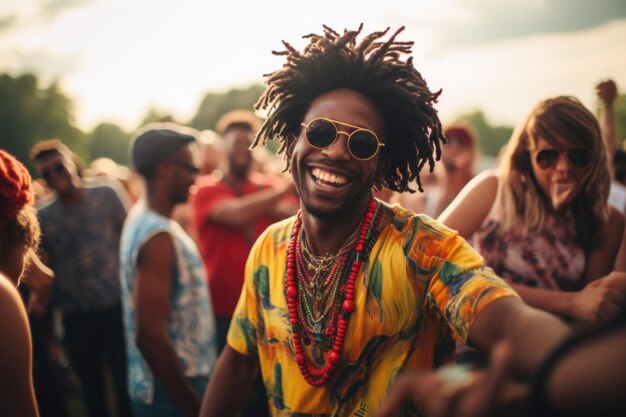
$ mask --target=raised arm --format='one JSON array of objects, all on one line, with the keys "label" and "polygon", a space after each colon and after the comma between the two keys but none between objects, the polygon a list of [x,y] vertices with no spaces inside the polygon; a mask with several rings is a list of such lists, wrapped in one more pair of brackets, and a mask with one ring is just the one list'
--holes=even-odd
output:
[{"label": "raised arm", "polygon": [[137,279],[133,294],[136,316],[135,321],[136,327],[135,342],[155,377],[187,417],[196,417],[200,408],[200,401],[193,388],[186,378],[180,364],[174,347],[167,333],[167,322],[170,315],[170,306],[171,272],[175,265],[174,245],[172,241],[173,237],[166,233],[160,233],[152,238],[141,248],[137,263]]},{"label": "raised arm", "polygon": [[244,403],[247,397],[251,387],[259,371],[259,364],[257,356],[245,355],[238,352],[228,345],[224,348],[216,363],[215,369],[203,398],[200,417],[223,416],[235,416]]},{"label": "raised arm", "polygon": [[599,83],[596,87],[596,92],[598,97],[602,103],[601,114],[599,120],[603,139],[607,145],[611,159],[612,159],[618,146],[615,125],[615,118],[613,104],[617,96],[617,90],[615,82],[610,79]]},{"label": "raised arm", "polygon": [[[265,189],[252,194],[245,195],[237,198],[230,198],[216,203],[209,213],[203,212],[202,207],[194,207],[196,224],[200,225],[210,222],[233,227],[243,227],[247,226],[257,218],[264,215],[271,216],[276,209],[278,202],[284,197],[294,192],[295,189],[292,181],[288,181],[278,186]],[[197,197],[201,201],[201,197],[202,189]]]},{"label": "raised arm", "polygon": [[496,199],[498,184],[498,179],[495,171],[489,170],[478,175],[471,181],[467,184],[459,194],[437,219],[450,228],[459,232],[461,236],[468,240],[471,239],[472,235],[477,231],[489,213]]},{"label": "raised arm", "polygon": [[271,215],[277,204],[280,200],[294,190],[293,182],[289,182],[276,187],[272,187],[253,194],[246,195],[235,199],[230,199],[217,204],[207,221],[212,221],[218,223],[236,227],[242,227],[248,225],[257,218],[263,215]]}]

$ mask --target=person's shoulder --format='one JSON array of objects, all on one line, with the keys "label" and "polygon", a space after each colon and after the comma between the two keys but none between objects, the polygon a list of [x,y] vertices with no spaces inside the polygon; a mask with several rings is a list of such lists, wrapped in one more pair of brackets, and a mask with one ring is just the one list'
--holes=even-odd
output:
[{"label": "person's shoulder", "polygon": [[434,219],[428,215],[420,213],[415,213],[398,205],[389,206],[392,214],[386,227],[391,227],[395,235],[400,236],[397,240],[404,250],[408,247],[419,248],[419,252],[431,252],[434,254],[449,239],[454,239],[458,237],[458,233],[439,221]]},{"label": "person's shoulder", "polygon": [[36,203],[36,208],[40,215],[48,213],[51,209],[59,204],[58,196],[54,193],[51,193],[39,199]]},{"label": "person's shoulder", "polygon": [[145,200],[140,200],[132,207],[125,221],[124,230],[125,233],[132,231],[139,234],[146,234],[156,229],[169,229],[171,226],[171,220],[150,209],[146,205]]},{"label": "person's shoulder", "polygon": [[0,273],[0,306],[5,307],[11,304],[17,304],[21,303],[17,290],[11,282],[5,276]]},{"label": "person's shoulder", "polygon": [[[0,323],[5,330],[14,327],[15,323],[21,321],[27,323],[25,308],[18,292],[11,281],[0,273],[0,316],[1,318]],[[7,335],[12,337],[14,335]]]},{"label": "person's shoulder", "polygon": [[82,185],[83,189],[87,194],[92,195],[97,195],[101,196],[110,197],[114,196],[118,198],[123,191],[121,189],[121,184],[117,180],[105,178],[96,178],[94,179],[86,179],[82,181]]}]

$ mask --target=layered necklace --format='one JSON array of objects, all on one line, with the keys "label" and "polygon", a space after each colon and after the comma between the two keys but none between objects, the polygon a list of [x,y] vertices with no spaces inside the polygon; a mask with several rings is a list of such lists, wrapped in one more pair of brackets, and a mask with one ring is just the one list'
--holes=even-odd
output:
[{"label": "layered necklace", "polygon": [[[341,354],[351,313],[356,309],[354,301],[356,279],[366,255],[378,215],[379,207],[374,199],[370,199],[365,216],[353,234],[349,237],[336,255],[318,256],[313,255],[308,247],[302,224],[300,212],[295,222],[288,251],[285,284],[289,317],[292,327],[292,337],[297,364],[303,377],[310,385],[319,387],[324,385],[329,380],[341,361]],[[312,362],[308,357],[304,350],[303,344],[311,346]],[[353,263],[347,269],[350,259]],[[328,353],[324,359],[324,351]]]}]

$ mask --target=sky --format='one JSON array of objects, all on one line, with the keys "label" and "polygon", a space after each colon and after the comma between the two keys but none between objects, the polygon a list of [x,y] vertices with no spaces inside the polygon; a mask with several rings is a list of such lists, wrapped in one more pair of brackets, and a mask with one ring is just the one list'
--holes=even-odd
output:
[{"label": "sky", "polygon": [[172,115],[181,122],[191,120],[206,92],[221,92],[263,81],[263,75],[281,67],[283,59],[272,55],[270,51],[282,49],[281,39],[299,48],[306,44],[301,35],[321,32],[323,23],[337,30],[353,29],[363,22],[365,32],[406,26],[399,40],[414,41],[414,63],[433,90],[444,89],[437,108],[444,123],[453,121],[457,115],[482,109],[491,123],[513,125],[521,120],[537,101],[556,95],[574,95],[593,110],[596,104],[594,84],[609,77],[613,78],[622,92],[626,92],[626,1],[622,0],[343,0],[320,0],[305,2],[290,0],[197,0],[0,0],[0,71],[16,75],[29,71],[35,73],[45,85],[56,81],[73,102],[76,125],[87,132],[103,121],[115,123],[130,131],[135,130],[150,108]]}]

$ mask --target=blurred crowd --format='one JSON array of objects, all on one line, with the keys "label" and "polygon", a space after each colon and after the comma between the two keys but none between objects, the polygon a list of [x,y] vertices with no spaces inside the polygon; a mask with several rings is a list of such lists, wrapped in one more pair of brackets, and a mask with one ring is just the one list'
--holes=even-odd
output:
[{"label": "blurred crowd", "polygon": [[[149,124],[136,133],[131,144],[132,167],[122,166],[107,158],[94,159],[87,167],[59,138],[39,142],[29,154],[37,175],[32,181],[22,164],[2,149],[1,169],[0,314],[2,325],[0,415],[57,417],[106,416],[198,415],[215,362],[228,343],[228,332],[244,283],[246,260],[255,242],[271,224],[296,215],[300,207],[300,197],[283,158],[261,147],[250,149],[263,122],[252,111],[238,110],[224,114],[213,130],[198,132],[171,122]],[[386,205],[397,205],[440,221],[466,239],[498,276],[504,279],[525,303],[584,329],[611,322],[624,313],[626,285],[617,271],[626,271],[626,247],[623,243],[626,202],[626,153],[616,135],[613,105],[618,95],[614,81],[608,80],[596,85],[601,112],[598,120],[573,97],[544,99],[520,122],[494,167],[478,173],[480,139],[470,126],[460,121],[442,126],[445,139],[440,161],[413,186],[424,192],[401,193],[378,187],[373,194]],[[507,381],[507,346],[487,357],[459,341],[457,361],[480,368],[472,382],[454,390],[458,407],[483,406]],[[392,414],[407,396],[423,398],[448,382],[441,373],[403,381],[380,412]],[[266,386],[259,372],[239,414],[243,416],[269,415]],[[426,403],[431,415],[453,415],[452,410]],[[530,152],[530,163],[522,155]]]}]

